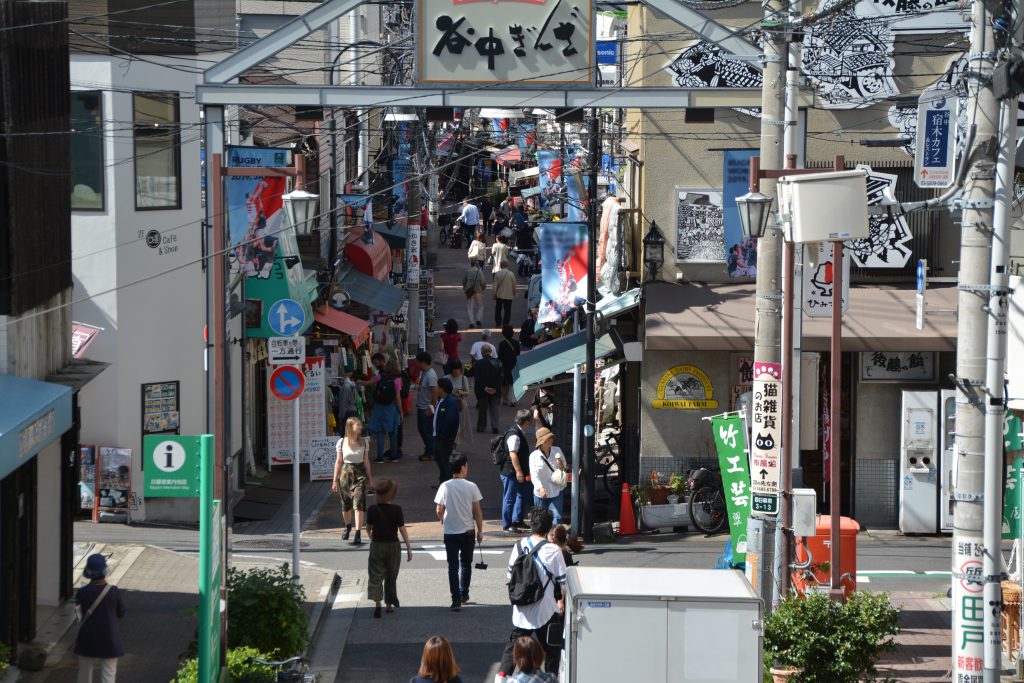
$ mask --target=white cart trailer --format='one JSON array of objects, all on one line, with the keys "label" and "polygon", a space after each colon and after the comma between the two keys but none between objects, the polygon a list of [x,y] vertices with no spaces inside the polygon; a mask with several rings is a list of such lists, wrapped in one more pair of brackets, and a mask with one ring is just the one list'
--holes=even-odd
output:
[{"label": "white cart trailer", "polygon": [[649,683],[759,683],[762,679],[762,603],[741,572],[729,570],[569,567],[567,580],[566,617],[560,683],[616,683],[625,681]]}]

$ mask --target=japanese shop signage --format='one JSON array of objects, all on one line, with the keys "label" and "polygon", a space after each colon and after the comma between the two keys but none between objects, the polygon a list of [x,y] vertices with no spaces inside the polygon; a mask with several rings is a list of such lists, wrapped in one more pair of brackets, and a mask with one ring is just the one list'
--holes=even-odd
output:
[{"label": "japanese shop signage", "polygon": [[1015,540],[1021,537],[1021,476],[1024,469],[1024,459],[1016,458],[1011,462],[1007,463],[1003,502],[1002,525],[1002,539],[1007,540]]},{"label": "japanese shop signage", "polygon": [[[832,313],[834,260],[833,255],[833,244],[829,242],[819,242],[821,243],[804,245],[804,250],[818,248],[817,265],[813,268],[805,266],[803,270],[804,283],[803,287],[804,295],[803,307],[804,313],[810,317],[830,317]],[[844,313],[847,311],[850,297],[850,250],[844,249],[843,257],[842,288],[842,308]]]},{"label": "japanese shop signage", "polygon": [[713,409],[718,407],[718,401],[713,398],[713,386],[709,377],[701,370],[695,366],[689,365],[677,365],[667,370],[660,379],[656,392],[656,397],[652,402],[652,407],[656,409]]},{"label": "japanese shop signage", "polygon": [[[958,683],[982,683],[983,655],[985,639],[984,622],[985,606],[983,592],[983,544],[981,536],[961,538],[957,541],[954,548],[953,597],[953,638],[954,680]],[[999,628],[998,621],[995,626]]]},{"label": "japanese shop signage", "polygon": [[861,352],[861,381],[918,381],[929,382],[935,380],[935,352],[878,352]]},{"label": "japanese shop signage", "polygon": [[592,84],[596,50],[593,40],[592,3],[577,0],[419,0],[417,28],[419,83],[514,83],[526,86],[541,84],[576,84],[583,86]]},{"label": "japanese shop signage", "polygon": [[750,480],[746,444],[746,429],[741,412],[711,417],[713,436],[718,454],[726,501],[733,551],[734,563],[744,562],[747,548],[746,530],[750,509]]},{"label": "japanese shop signage", "polygon": [[919,187],[941,189],[949,187],[953,182],[955,171],[955,148],[959,98],[946,91],[930,89],[920,98],[918,106],[918,129],[916,137],[914,180]]},{"label": "japanese shop signage", "polygon": [[782,421],[781,414],[782,402],[781,363],[755,363],[754,368],[751,450],[751,475],[752,513],[763,515],[777,515],[779,511],[779,494]]}]

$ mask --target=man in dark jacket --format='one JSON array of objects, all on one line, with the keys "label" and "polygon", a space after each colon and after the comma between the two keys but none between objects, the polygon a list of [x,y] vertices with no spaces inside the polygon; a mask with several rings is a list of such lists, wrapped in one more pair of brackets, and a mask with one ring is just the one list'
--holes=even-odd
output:
[{"label": "man in dark jacket", "polygon": [[477,400],[477,432],[485,432],[487,419],[489,414],[492,433],[498,434],[500,392],[502,384],[502,368],[499,362],[493,357],[492,350],[489,346],[481,347],[481,360],[474,363],[474,390]]},{"label": "man in dark jacket", "polygon": [[439,481],[442,483],[452,478],[449,462],[453,451],[460,424],[460,410],[458,400],[454,397],[452,382],[447,378],[442,378],[438,383],[440,398],[434,409],[433,426],[435,445],[435,456],[439,472]]}]

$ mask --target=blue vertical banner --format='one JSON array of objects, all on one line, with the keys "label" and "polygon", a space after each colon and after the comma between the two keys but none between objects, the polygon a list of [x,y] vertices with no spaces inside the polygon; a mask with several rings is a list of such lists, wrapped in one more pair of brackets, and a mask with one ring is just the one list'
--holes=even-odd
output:
[{"label": "blue vertical banner", "polygon": [[[254,176],[228,176],[226,183],[226,211],[232,254],[237,268],[248,277],[269,278],[280,241],[289,226],[285,225],[282,198],[286,190],[285,176]],[[227,149],[227,166],[233,168],[282,168],[289,166],[289,150],[278,148],[264,148],[233,146]]]},{"label": "blue vertical banner", "polygon": [[540,224],[540,244],[542,267],[541,283],[542,287],[540,308],[538,319],[541,323],[561,323],[564,317],[585,300],[587,288],[589,244],[587,223],[561,221]]},{"label": "blue vertical banner", "polygon": [[399,122],[397,126],[398,138],[398,144],[396,154],[392,161],[392,194],[394,198],[390,213],[390,217],[395,220],[407,216],[408,210],[408,187],[410,168],[410,160],[412,148],[411,139],[413,132],[413,127],[407,122]]},{"label": "blue vertical banner", "polygon": [[722,203],[727,270],[730,277],[756,277],[757,251],[756,240],[744,239],[735,199],[747,193],[750,187],[750,158],[760,155],[758,149],[744,149],[742,150],[725,150],[724,157]]}]

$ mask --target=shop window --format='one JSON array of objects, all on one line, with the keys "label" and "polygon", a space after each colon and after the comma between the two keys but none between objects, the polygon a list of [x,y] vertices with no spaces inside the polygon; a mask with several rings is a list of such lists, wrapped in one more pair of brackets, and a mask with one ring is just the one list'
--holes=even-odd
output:
[{"label": "shop window", "polygon": [[71,133],[70,138],[71,180],[71,209],[76,210],[104,210],[104,180],[105,174],[103,149],[104,137],[101,93],[92,91],[73,91],[71,95],[70,110]]},{"label": "shop window", "polygon": [[133,97],[134,145],[136,210],[181,209],[181,175],[178,95],[169,93],[135,93]]}]

